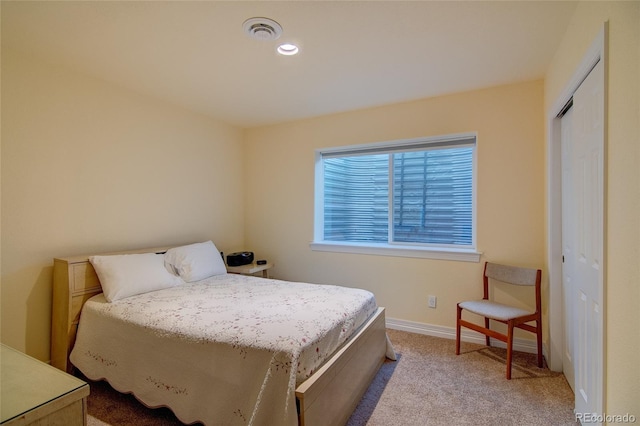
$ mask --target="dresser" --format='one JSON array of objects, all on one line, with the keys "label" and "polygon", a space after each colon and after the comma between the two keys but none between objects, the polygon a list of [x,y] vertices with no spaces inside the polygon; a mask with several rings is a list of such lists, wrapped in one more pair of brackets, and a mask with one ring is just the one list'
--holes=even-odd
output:
[{"label": "dresser", "polygon": [[0,418],[2,426],[8,425],[15,426],[27,425],[48,426],[86,426],[86,399],[89,394],[89,385],[81,380],[47,364],[26,355],[2,343],[0,357],[0,373],[1,377],[0,396]]}]

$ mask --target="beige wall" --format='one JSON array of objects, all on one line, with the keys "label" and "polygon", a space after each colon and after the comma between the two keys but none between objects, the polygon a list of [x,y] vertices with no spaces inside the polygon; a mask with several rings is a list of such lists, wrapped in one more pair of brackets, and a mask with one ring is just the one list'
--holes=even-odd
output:
[{"label": "beige wall", "polygon": [[[319,148],[477,131],[478,181],[477,244],[484,258],[528,266],[542,266],[544,259],[544,171],[543,82],[535,81],[329,116],[248,130],[246,134],[246,229],[247,247],[277,263],[273,273],[279,278],[362,287],[374,292],[380,305],[387,307],[387,317],[454,329],[455,323],[455,303],[463,298],[481,296],[481,263],[337,253],[315,252],[308,246],[313,237],[314,185],[314,151]],[[437,309],[427,309],[427,295],[437,295]]]},{"label": "beige wall", "polygon": [[640,418],[638,402],[640,397],[640,370],[637,365],[640,348],[640,215],[640,2],[580,2],[547,74],[545,82],[545,111],[549,111],[580,63],[582,58],[602,28],[605,21],[609,22],[608,100],[606,110],[608,120],[606,178],[606,211],[605,240],[606,261],[605,284],[605,412],[612,415],[630,413]]},{"label": "beige wall", "polygon": [[42,360],[48,360],[51,306],[52,258],[89,252],[128,249],[211,239],[224,251],[240,249],[244,240],[242,191],[243,183],[241,130],[115,87],[100,81],[29,59],[2,49],[2,341]]}]

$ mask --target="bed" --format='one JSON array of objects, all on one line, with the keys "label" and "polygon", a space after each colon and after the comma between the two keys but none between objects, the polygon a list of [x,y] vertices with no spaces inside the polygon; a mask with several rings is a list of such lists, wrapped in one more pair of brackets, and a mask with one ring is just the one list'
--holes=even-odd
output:
[{"label": "bed", "polygon": [[[168,406],[183,423],[230,424],[336,425],[345,423],[385,359],[395,355],[386,335],[384,308],[378,307],[370,293],[363,290],[303,283],[296,283],[223,273],[173,286],[107,301],[113,290],[103,288],[91,260],[96,261],[93,255],[54,259],[54,279],[52,337],[52,365],[69,372],[75,367],[92,380],[105,379],[118,391],[132,394],[149,407]],[[173,251],[174,246],[107,254],[109,258],[130,255],[162,256]]]}]

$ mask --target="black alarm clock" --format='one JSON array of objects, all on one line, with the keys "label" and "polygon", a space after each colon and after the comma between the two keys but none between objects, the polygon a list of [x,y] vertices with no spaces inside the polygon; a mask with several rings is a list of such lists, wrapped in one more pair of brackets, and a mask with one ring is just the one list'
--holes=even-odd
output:
[{"label": "black alarm clock", "polygon": [[250,264],[254,261],[254,256],[253,252],[244,251],[246,252],[237,252],[227,255],[227,266],[240,266]]}]

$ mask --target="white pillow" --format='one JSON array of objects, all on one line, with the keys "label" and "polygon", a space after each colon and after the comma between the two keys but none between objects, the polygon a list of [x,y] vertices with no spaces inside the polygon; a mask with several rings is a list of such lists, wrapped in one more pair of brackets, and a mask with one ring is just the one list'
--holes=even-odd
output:
[{"label": "white pillow", "polygon": [[208,241],[169,249],[165,254],[165,266],[182,278],[185,282],[192,282],[204,279],[215,275],[219,275],[227,273],[226,267],[221,255],[212,241]]},{"label": "white pillow", "polygon": [[93,266],[101,283],[104,295],[107,301],[110,302],[134,295],[184,284],[181,278],[171,274],[164,266],[164,256],[152,253],[144,254],[111,255],[101,256],[91,256],[89,260]]}]

